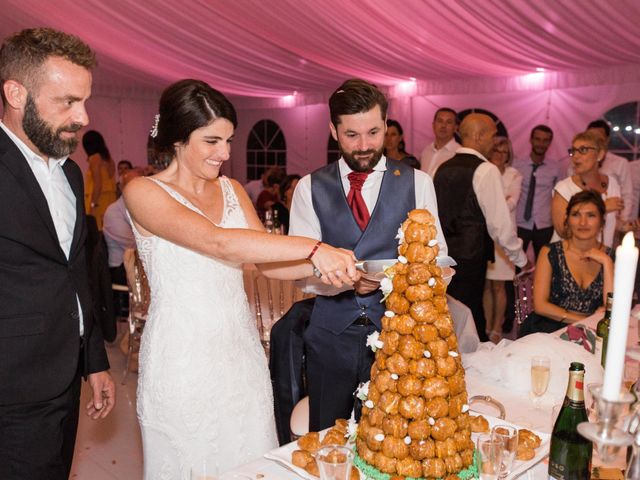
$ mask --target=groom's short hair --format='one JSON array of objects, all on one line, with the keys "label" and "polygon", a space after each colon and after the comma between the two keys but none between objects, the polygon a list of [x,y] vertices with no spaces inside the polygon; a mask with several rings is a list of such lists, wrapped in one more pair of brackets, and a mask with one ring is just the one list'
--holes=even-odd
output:
[{"label": "groom's short hair", "polygon": [[330,117],[333,125],[336,126],[341,123],[340,116],[367,112],[372,109],[377,105],[380,107],[382,119],[385,120],[387,115],[388,102],[384,94],[379,90],[377,86],[364,80],[358,79],[351,79],[346,81],[334,91],[329,100]]}]

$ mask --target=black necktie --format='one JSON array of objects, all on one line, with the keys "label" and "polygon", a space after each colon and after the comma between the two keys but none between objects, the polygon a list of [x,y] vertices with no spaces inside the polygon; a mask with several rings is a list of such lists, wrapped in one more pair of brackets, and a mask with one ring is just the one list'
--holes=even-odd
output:
[{"label": "black necktie", "polygon": [[524,217],[526,221],[530,220],[532,213],[533,203],[535,192],[536,182],[536,178],[535,173],[537,169],[541,164],[532,164],[532,171],[530,176],[529,187],[525,206]]}]

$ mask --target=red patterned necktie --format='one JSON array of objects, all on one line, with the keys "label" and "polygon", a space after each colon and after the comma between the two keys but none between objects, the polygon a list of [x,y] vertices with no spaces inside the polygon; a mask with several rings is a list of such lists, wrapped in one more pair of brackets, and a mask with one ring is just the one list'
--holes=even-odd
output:
[{"label": "red patterned necktie", "polygon": [[347,196],[347,200],[348,204],[351,209],[355,219],[361,230],[364,231],[370,218],[370,214],[368,210],[362,195],[362,187],[369,173],[370,172],[352,172],[347,175],[350,183],[350,190]]}]

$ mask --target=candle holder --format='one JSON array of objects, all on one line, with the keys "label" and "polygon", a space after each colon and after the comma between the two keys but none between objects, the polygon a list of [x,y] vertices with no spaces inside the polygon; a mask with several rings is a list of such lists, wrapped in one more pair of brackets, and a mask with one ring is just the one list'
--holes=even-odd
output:
[{"label": "candle holder", "polygon": [[594,385],[590,387],[590,392],[596,403],[597,418],[597,422],[584,422],[579,424],[577,428],[579,433],[584,437],[592,441],[596,446],[597,452],[601,460],[605,463],[611,462],[618,452],[620,448],[625,447],[633,443],[633,437],[627,432],[615,427],[619,418],[624,412],[626,406],[634,402],[635,398],[631,393],[624,391],[620,392],[618,399],[612,401],[603,397],[601,385]]}]

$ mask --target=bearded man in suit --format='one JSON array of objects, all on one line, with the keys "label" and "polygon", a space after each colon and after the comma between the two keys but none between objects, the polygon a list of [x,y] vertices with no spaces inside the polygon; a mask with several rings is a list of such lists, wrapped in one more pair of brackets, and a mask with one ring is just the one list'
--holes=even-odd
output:
[{"label": "bearded man in suit", "polygon": [[91,94],[91,69],[95,64],[95,56],[89,47],[76,37],[47,28],[35,28],[21,31],[7,38],[0,49],[0,81],[3,104],[3,115],[0,127],[0,329],[0,479],[60,480],[68,478],[72,461],[80,404],[80,377],[87,378],[94,394],[85,410],[94,419],[103,418],[112,410],[115,400],[115,385],[108,371],[109,365],[100,328],[95,324],[87,271],[85,247],[86,231],[82,174],[77,164],[68,158],[78,143],[77,132],[89,123],[84,104]]}]

